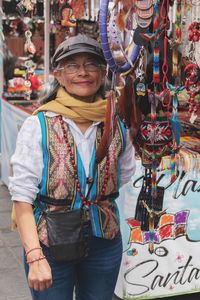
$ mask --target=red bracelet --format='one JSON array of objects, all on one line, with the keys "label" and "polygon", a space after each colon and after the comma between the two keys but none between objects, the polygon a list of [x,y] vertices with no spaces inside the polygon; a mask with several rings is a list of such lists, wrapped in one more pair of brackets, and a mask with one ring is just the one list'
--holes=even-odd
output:
[{"label": "red bracelet", "polygon": [[27,251],[26,254],[26,258],[28,254],[35,250],[39,250],[40,249],[41,250],[43,248],[39,247],[34,247],[36,248],[33,248]]},{"label": "red bracelet", "polygon": [[45,256],[41,256],[41,257],[28,261],[27,259],[27,264],[30,264],[34,262],[42,260],[46,258]]}]

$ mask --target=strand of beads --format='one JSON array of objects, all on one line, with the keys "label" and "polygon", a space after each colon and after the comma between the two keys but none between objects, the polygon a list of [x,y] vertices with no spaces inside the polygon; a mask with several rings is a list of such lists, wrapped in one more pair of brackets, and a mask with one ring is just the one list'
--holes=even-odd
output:
[{"label": "strand of beads", "polygon": [[75,181],[77,190],[80,195],[81,200],[82,202],[82,206],[89,206],[95,204],[97,204],[101,197],[105,196],[106,189],[109,178],[109,170],[110,164],[109,155],[106,156],[105,170],[105,174],[103,182],[101,191],[95,200],[88,199],[88,198],[84,196],[81,190],[81,186],[79,180],[77,172],[77,166],[76,164],[74,155],[69,141],[65,123],[61,115],[58,116],[60,122],[63,133],[63,137],[67,146],[67,149],[69,153],[71,162],[73,167]]}]

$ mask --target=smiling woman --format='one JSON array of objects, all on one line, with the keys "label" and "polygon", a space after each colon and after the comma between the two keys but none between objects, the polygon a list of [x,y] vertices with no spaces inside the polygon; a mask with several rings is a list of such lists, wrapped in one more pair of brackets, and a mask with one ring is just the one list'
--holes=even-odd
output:
[{"label": "smiling woman", "polygon": [[107,124],[107,109],[109,101],[101,97],[101,88],[104,84],[106,72],[106,63],[100,46],[96,41],[85,35],[77,35],[66,40],[59,45],[53,57],[53,64],[56,83],[54,90],[47,97],[48,101],[26,120],[19,133],[16,150],[11,160],[13,171],[9,186],[15,209],[18,228],[25,252],[25,268],[33,299],[47,300],[72,300],[74,287],[77,300],[111,300],[114,290],[119,270],[122,254],[122,244],[119,226],[119,214],[115,200],[118,196],[120,187],[129,181],[135,170],[134,150],[127,131],[117,115],[115,119],[116,127],[111,139],[109,131],[110,147],[102,150],[107,153],[98,160],[97,152],[102,142]]},{"label": "smiling woman", "polygon": [[66,91],[72,95],[74,95],[79,99],[86,102],[93,102],[95,98],[97,92],[100,88],[104,82],[105,78],[105,71],[106,73],[105,65],[99,63],[98,58],[93,55],[86,53],[82,53],[82,55],[78,54],[74,54],[71,58],[67,58],[66,61],[63,61],[60,67],[60,63],[54,73],[56,78],[62,87],[64,87]]}]

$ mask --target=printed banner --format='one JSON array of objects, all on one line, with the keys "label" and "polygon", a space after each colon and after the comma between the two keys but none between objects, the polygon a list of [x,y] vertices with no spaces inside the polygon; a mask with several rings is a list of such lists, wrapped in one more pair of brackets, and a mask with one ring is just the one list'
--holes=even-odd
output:
[{"label": "printed banner", "polygon": [[[170,171],[158,172],[158,185],[164,187],[164,200],[162,210],[160,213],[159,221],[150,229],[146,231],[141,228],[141,222],[135,219],[137,199],[141,189],[143,180],[143,172],[140,161],[137,161],[137,169],[132,181],[122,188],[118,202],[121,218],[121,227],[123,239],[123,258],[120,272],[115,292],[118,297],[125,300],[138,299],[155,299],[158,297],[166,297],[183,294],[198,292],[200,291],[200,261],[199,257],[200,249],[200,178],[199,173],[191,172],[178,171],[174,184],[170,184]],[[156,217],[148,207],[148,221],[152,223]],[[153,248],[153,252],[149,250]]]}]

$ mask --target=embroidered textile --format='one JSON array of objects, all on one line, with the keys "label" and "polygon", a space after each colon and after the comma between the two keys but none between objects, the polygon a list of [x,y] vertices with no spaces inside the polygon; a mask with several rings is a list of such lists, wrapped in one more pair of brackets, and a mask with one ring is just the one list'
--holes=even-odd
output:
[{"label": "embroidered textile", "polygon": [[[58,117],[46,117],[41,111],[38,115],[41,124],[42,132],[42,143],[44,155],[44,163],[43,176],[40,188],[40,193],[55,199],[66,199],[70,200],[71,208],[77,208],[81,206],[81,201],[79,193],[77,191],[76,182],[74,179],[74,171],[68,150],[63,136],[63,132]],[[106,199],[98,203],[90,206],[90,211],[93,235],[110,239],[114,238],[119,230],[118,210],[114,200]],[[118,119],[116,132],[109,149],[109,158],[110,162],[109,169],[109,177],[105,195],[109,195],[118,192],[119,186],[119,157],[122,153],[124,149],[125,139],[125,130],[123,124]],[[97,127],[96,142],[96,146],[94,149],[90,165],[91,175],[95,180],[89,195],[89,199],[94,201],[101,191],[105,174],[105,168],[106,158],[98,165],[96,173],[92,175],[92,170],[94,169],[96,148],[100,142],[102,131],[101,124]],[[77,167],[77,171],[81,186],[82,193],[85,194],[86,186],[86,177],[84,168],[72,135],[67,124],[65,123],[68,138],[75,160]],[[39,208],[35,208],[35,215],[40,241],[46,245],[48,245],[45,220],[41,215]],[[66,207],[51,206],[46,209],[53,210],[64,210]]]}]

